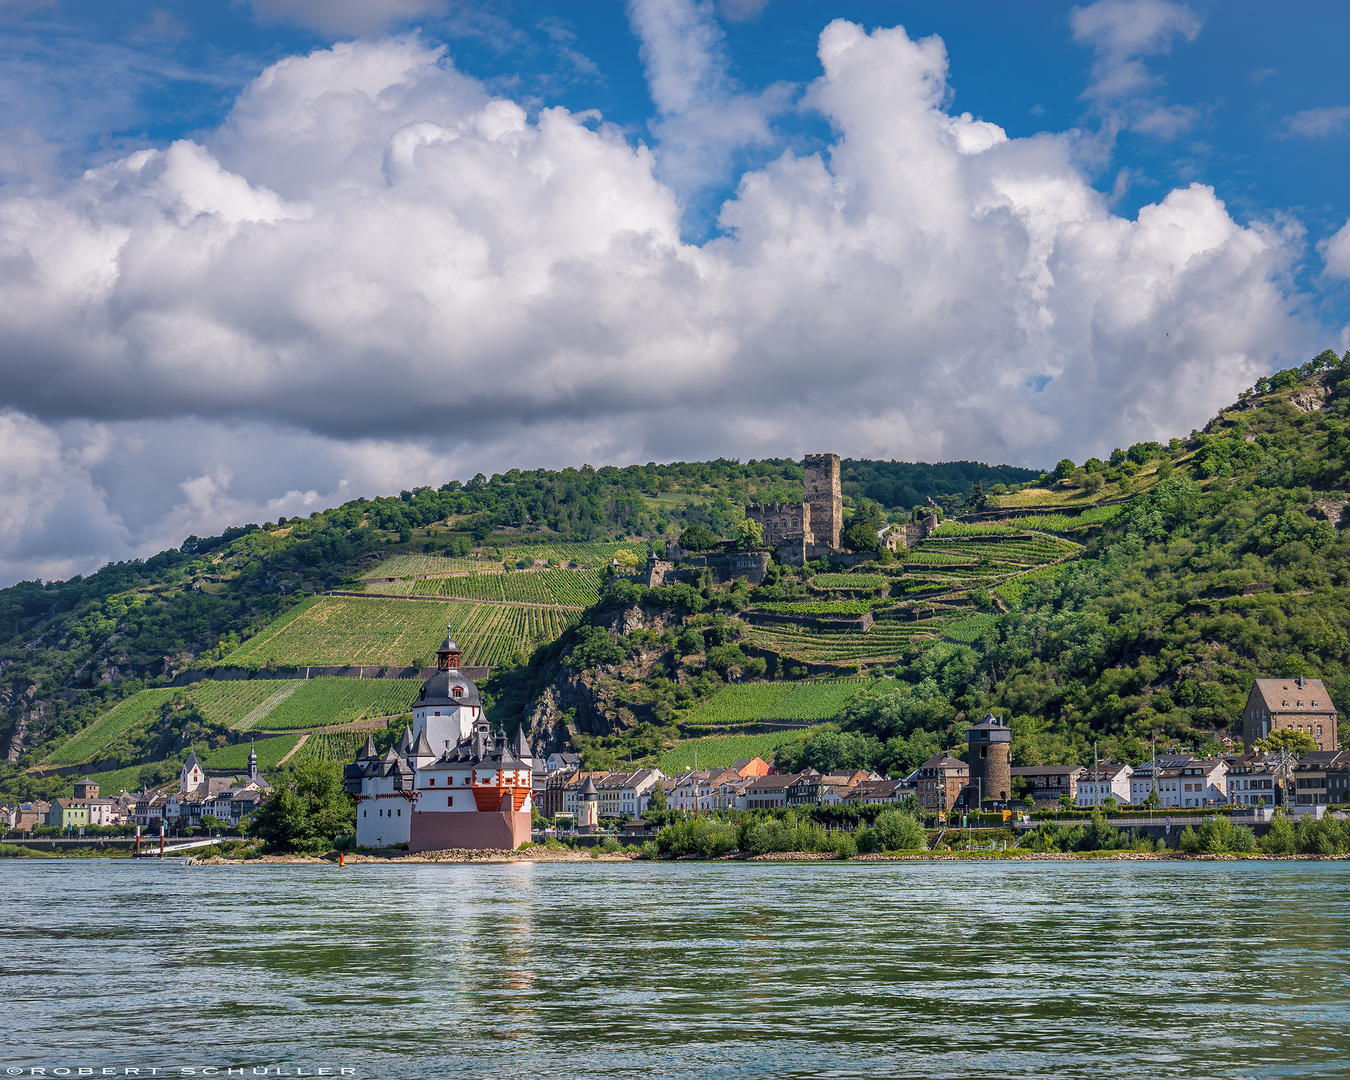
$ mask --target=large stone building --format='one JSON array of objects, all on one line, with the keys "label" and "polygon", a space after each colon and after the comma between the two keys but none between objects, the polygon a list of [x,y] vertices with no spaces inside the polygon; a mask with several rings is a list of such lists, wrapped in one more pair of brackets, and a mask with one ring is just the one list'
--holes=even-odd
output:
[{"label": "large stone building", "polygon": [[1337,713],[1322,680],[1300,677],[1290,679],[1255,679],[1243,713],[1243,739],[1245,752],[1250,753],[1257,741],[1278,730],[1295,730],[1307,733],[1316,741],[1319,751],[1338,751]]},{"label": "large stone building", "polygon": [[381,758],[371,739],[353,764],[344,767],[345,787],[357,800],[357,844],[366,848],[406,844],[410,852],[462,848],[513,850],[530,839],[534,756],[520,731],[513,745],[504,733],[491,734],[476,685],[460,669],[461,652],[449,633],[437,652],[437,672],[424,682],[412,707],[413,723],[400,741]]}]

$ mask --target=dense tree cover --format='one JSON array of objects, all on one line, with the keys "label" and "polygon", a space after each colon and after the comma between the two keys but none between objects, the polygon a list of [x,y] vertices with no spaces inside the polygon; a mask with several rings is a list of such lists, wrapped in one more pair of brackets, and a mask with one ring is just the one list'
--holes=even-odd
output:
[{"label": "dense tree cover", "polygon": [[993,466],[967,461],[931,464],[925,463],[890,462],[844,459],[841,463],[841,486],[844,494],[854,500],[867,498],[890,510],[908,510],[926,503],[929,498],[950,507],[966,506],[970,493],[977,484],[986,492],[995,485],[1011,486],[1036,481],[1042,476],[1041,471],[1005,465]]},{"label": "dense tree cover", "polygon": [[[1350,707],[1350,534],[1337,527],[1350,473],[1350,363],[1325,353],[1308,365],[1273,376],[1266,396],[1251,393],[1186,444],[1142,444],[1112,456],[1122,468],[1163,457],[1159,482],[1135,498],[1081,558],[1029,580],[1015,609],[1003,612],[972,647],[944,644],[916,654],[851,702],[836,729],[825,729],[783,753],[790,767],[856,766],[901,773],[941,749],[964,754],[964,725],[989,709],[1009,720],[1014,732],[1014,764],[1089,763],[1094,749],[1137,764],[1148,757],[1155,733],[1161,746],[1219,752],[1222,735],[1240,731],[1240,714],[1254,677],[1308,675],[1324,678],[1343,718]],[[1307,404],[1326,390],[1325,409]]]},{"label": "dense tree cover", "polygon": [[309,758],[276,784],[276,788],[251,819],[248,826],[249,834],[263,841],[266,852],[301,852],[320,853],[332,850],[338,839],[355,831],[355,808],[344,791],[341,767],[333,763]]}]

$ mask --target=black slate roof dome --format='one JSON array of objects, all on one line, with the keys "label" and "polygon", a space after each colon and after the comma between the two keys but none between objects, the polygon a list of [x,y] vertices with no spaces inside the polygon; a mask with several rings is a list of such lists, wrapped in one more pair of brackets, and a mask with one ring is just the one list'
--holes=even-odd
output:
[{"label": "black slate roof dome", "polygon": [[[424,682],[414,706],[418,707],[442,705],[481,707],[481,701],[476,684],[457,669],[439,670]],[[463,692],[457,696],[454,692],[456,687],[461,687]]]}]

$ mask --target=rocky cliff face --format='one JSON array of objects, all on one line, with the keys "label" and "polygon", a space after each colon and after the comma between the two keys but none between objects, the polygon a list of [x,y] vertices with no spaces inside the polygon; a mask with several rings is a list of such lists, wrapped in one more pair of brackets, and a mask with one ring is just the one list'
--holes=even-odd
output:
[{"label": "rocky cliff face", "polygon": [[[623,661],[583,670],[565,656],[549,684],[530,702],[525,731],[532,745],[546,753],[571,747],[577,735],[608,735],[630,728],[652,719],[648,709],[627,699],[629,686],[652,676],[661,665],[666,651],[658,646],[632,652]],[[661,633],[671,626],[681,625],[681,616],[668,611],[635,605],[605,612],[607,631],[616,641],[640,629]]]},{"label": "rocky cliff face", "polygon": [[10,684],[0,687],[0,716],[8,717],[8,731],[0,741],[0,748],[3,752],[3,760],[14,763],[31,747],[30,730],[32,725],[41,723],[45,710],[42,701],[35,701],[37,686],[31,683],[25,687]]}]

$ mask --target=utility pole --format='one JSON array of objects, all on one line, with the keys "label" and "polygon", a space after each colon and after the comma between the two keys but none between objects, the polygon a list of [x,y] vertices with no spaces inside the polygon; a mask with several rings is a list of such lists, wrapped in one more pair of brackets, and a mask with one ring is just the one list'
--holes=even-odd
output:
[{"label": "utility pole", "polygon": [[[1152,764],[1151,775],[1153,794],[1158,792],[1157,775],[1156,733],[1156,728],[1151,734],[1151,742]],[[1152,824],[1153,818],[1153,806],[1150,802],[1150,824]]]}]

